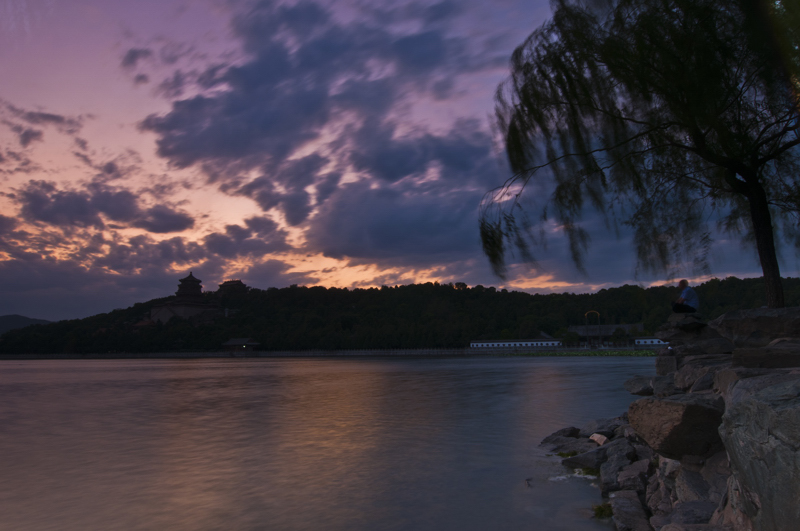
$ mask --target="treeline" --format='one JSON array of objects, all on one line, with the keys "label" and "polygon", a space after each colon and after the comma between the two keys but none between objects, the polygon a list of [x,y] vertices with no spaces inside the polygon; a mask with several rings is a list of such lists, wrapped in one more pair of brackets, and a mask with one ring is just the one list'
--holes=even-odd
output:
[{"label": "treeline", "polygon": [[[652,334],[670,316],[670,302],[678,296],[678,288],[667,286],[647,288],[629,285],[588,294],[530,294],[462,284],[427,283],[402,286],[352,290],[335,288],[291,286],[287,288],[251,289],[242,294],[203,293],[206,301],[218,308],[218,317],[208,320],[174,318],[165,324],[147,324],[151,308],[172,298],[158,299],[84,319],[64,321],[12,330],[0,336],[0,353],[77,353],[187,351],[218,350],[228,339],[249,337],[258,342],[262,350],[441,348],[467,347],[472,339],[534,339],[542,332],[557,337],[567,335],[567,326],[585,324],[585,313],[591,310],[599,311],[601,324],[643,323],[645,334]],[[730,310],[765,306],[763,280],[730,278],[713,279],[695,288],[701,300],[701,315],[710,320]],[[787,306],[800,306],[800,279],[786,278],[784,283]]]}]

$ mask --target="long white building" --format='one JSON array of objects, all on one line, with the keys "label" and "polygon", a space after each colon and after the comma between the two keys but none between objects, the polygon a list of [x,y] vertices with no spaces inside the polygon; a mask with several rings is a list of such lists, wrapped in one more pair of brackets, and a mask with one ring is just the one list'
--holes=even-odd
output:
[{"label": "long white building", "polygon": [[492,340],[472,341],[469,348],[531,348],[554,347],[560,347],[562,344],[560,340],[554,339],[548,339],[544,340]]}]

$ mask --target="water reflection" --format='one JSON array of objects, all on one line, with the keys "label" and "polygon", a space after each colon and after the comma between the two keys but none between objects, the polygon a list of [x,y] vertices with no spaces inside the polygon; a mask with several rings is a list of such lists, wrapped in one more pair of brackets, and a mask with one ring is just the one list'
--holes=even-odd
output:
[{"label": "water reflection", "polygon": [[630,374],[652,372],[652,359],[569,359],[395,360],[196,360],[0,362],[0,456],[0,511],[3,529],[26,530],[67,529],[286,530],[607,529],[586,517],[588,508],[600,498],[597,490],[584,481],[553,482],[548,479],[563,472],[559,464],[535,446],[544,435],[563,426],[621,412],[632,398],[619,385]]}]

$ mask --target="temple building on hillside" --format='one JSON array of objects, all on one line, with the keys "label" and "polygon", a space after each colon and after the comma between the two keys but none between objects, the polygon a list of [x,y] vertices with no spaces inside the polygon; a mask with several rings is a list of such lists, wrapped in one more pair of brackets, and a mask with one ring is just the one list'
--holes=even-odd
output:
[{"label": "temple building on hillside", "polygon": [[180,280],[178,289],[172,299],[153,307],[150,314],[150,319],[155,322],[165,323],[174,317],[187,318],[212,318],[216,313],[216,307],[204,300],[201,281],[190,272],[188,276]]},{"label": "temple building on hillside", "polygon": [[216,294],[227,296],[230,295],[242,295],[246,294],[249,288],[240,280],[236,279],[234,280],[227,280],[220,284]]}]

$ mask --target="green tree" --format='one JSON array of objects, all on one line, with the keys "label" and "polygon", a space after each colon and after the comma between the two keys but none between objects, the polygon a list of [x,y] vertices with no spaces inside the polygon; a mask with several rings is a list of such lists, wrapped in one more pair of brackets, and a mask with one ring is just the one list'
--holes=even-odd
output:
[{"label": "green tree", "polygon": [[534,196],[547,198],[541,203],[542,221],[553,215],[568,235],[573,259],[581,271],[589,237],[581,223],[588,206],[632,228],[639,266],[645,270],[675,272],[689,263],[706,272],[712,224],[725,231],[742,232],[756,245],[764,277],[768,306],[781,308],[784,303],[775,239],[780,232],[795,245],[800,244],[797,228],[800,209],[799,112],[800,70],[800,4],[783,0],[601,0],[583,3],[554,0],[552,19],[531,35],[512,55],[510,78],[498,89],[496,111],[513,174],[504,186],[487,195],[480,218],[483,247],[498,275],[504,276],[506,253],[516,248],[535,263],[531,249],[542,243],[543,234],[520,207],[524,189],[533,185]]}]

